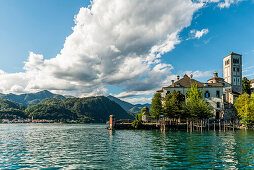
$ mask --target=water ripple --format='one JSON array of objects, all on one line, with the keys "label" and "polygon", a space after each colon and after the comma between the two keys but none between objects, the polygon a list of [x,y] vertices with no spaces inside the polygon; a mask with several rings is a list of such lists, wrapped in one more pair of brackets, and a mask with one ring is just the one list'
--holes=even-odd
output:
[{"label": "water ripple", "polygon": [[159,131],[150,131],[136,130],[138,131],[127,130],[111,131],[105,130],[106,125],[80,125],[58,124],[0,124],[0,169],[15,169],[22,168],[27,169],[31,168],[40,169],[46,168],[53,169],[117,169],[156,169],[181,168],[202,169],[206,168],[211,169],[253,169],[254,165],[254,131],[230,131],[226,132],[220,131],[191,132],[181,131],[171,131],[163,133]]}]

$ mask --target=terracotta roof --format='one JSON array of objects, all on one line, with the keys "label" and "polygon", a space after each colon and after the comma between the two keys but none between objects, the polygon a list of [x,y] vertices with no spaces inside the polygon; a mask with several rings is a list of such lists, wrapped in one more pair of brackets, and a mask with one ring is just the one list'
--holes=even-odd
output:
[{"label": "terracotta roof", "polygon": [[182,87],[186,88],[190,88],[192,84],[196,83],[198,88],[207,87],[205,88],[210,87],[224,87],[224,84],[222,83],[203,83],[196,80],[190,78],[189,76],[185,75],[183,75],[185,76],[181,79],[175,82],[174,85],[171,85],[167,87],[163,87],[166,88],[182,88]]},{"label": "terracotta roof", "polygon": [[211,78],[207,81],[211,80],[215,80],[213,79],[220,80],[224,81],[224,79],[220,77],[213,77]]}]

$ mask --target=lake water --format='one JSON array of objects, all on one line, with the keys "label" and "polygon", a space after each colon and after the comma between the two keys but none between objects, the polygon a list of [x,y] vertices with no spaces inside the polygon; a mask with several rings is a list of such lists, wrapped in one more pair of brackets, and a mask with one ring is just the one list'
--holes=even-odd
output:
[{"label": "lake water", "polygon": [[229,131],[225,132],[221,131],[205,131],[201,132],[171,131],[164,133],[154,130],[149,131],[139,130],[135,131],[129,130],[118,130],[113,132],[105,129],[106,125],[81,125],[77,124],[73,125],[67,124],[0,124],[0,169],[37,168],[48,168],[56,169],[60,168],[71,169],[135,169],[146,169],[189,168],[196,169],[200,168],[231,169],[254,169],[254,131],[249,130]]}]

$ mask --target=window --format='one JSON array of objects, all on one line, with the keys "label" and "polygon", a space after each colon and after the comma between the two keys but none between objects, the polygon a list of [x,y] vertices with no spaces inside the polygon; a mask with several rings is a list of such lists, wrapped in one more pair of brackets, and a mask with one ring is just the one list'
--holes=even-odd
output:
[{"label": "window", "polygon": [[217,108],[220,108],[220,102],[217,102]]},{"label": "window", "polygon": [[235,73],[236,70],[234,66],[233,70]]},{"label": "window", "polygon": [[233,61],[234,64],[239,64],[239,59],[234,58]]},{"label": "window", "polygon": [[237,85],[241,85],[240,77],[237,77]]},{"label": "window", "polygon": [[177,84],[177,87],[181,87],[181,85],[179,84]]},{"label": "window", "polygon": [[210,95],[209,91],[206,91],[205,94],[205,98],[209,98],[210,96]]},{"label": "window", "polygon": [[225,61],[225,65],[228,65],[229,63],[229,59]]},{"label": "window", "polygon": [[241,69],[237,68],[237,72],[240,72],[240,70]]},{"label": "window", "polygon": [[216,97],[219,98],[220,98],[220,91],[218,89],[216,92]]},{"label": "window", "polygon": [[233,81],[233,85],[236,85],[236,78],[234,76]]}]

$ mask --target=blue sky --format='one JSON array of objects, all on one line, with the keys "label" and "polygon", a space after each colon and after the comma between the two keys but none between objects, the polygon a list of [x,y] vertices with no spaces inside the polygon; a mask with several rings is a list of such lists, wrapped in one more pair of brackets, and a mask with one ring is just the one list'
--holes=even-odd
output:
[{"label": "blue sky", "polygon": [[[131,46],[134,41],[130,37],[137,36],[135,40],[141,38],[130,31],[131,36],[121,40],[113,40],[109,47],[116,53],[129,49],[121,54],[123,59],[118,59],[115,54],[103,63],[103,59],[109,57],[102,54],[106,52],[102,49],[105,45],[101,36],[114,35],[110,29],[104,30],[99,29],[98,22],[94,21],[91,16],[86,16],[86,10],[80,11],[82,7],[87,8],[91,2],[87,0],[45,0],[41,1],[35,0],[0,0],[0,71],[4,72],[0,80],[5,84],[1,84],[0,93],[16,93],[31,92],[48,89],[56,93],[63,93],[78,96],[101,95],[113,94],[129,102],[138,103],[149,102],[155,90],[168,83],[176,75],[182,75],[186,72],[197,74],[195,79],[206,81],[212,72],[217,71],[222,77],[222,58],[232,52],[243,54],[243,61],[244,75],[254,79],[254,5],[253,1],[235,1],[227,7],[219,7],[219,3],[224,3],[224,1],[205,4],[201,7],[186,8],[182,11],[190,11],[185,18],[191,18],[181,20],[182,24],[172,22],[172,29],[169,24],[166,30],[159,31],[157,37],[150,37],[141,41],[142,45],[136,50],[135,55],[140,52],[140,55],[134,58],[133,62],[145,59],[149,53],[149,49],[165,41],[167,34],[172,35],[172,40],[167,41],[174,44],[164,53],[161,48],[158,53],[162,54],[158,61],[154,59],[152,64],[145,65],[141,63],[137,64],[138,69],[132,70],[132,64],[126,63],[132,61],[128,56],[133,54],[129,52],[138,45]],[[109,1],[97,0],[93,6],[97,6],[96,10],[102,14],[95,13],[101,17],[111,15],[110,8],[117,4]],[[144,25],[162,12],[154,13],[149,13],[149,1],[143,5],[148,11],[142,20],[147,19]],[[136,9],[124,7],[126,13],[143,15],[140,12],[142,5],[137,1]],[[173,5],[180,6],[172,3],[172,8],[163,8],[172,18],[182,15],[180,10],[172,14],[169,10],[174,10]],[[86,31],[78,30],[87,24],[102,34],[98,37],[90,28]],[[99,58],[100,63],[90,60],[86,50],[96,47],[88,53]],[[87,37],[76,40],[72,29],[76,25],[80,37]],[[195,33],[202,30],[208,31],[199,38],[195,37]],[[101,41],[102,45],[91,46],[81,49],[88,44],[95,44]],[[120,21],[131,20],[132,18],[123,18],[129,15],[121,15]],[[162,71],[152,69],[159,63]],[[78,24],[74,22],[74,17],[79,13]],[[117,17],[119,10],[118,12],[110,17]],[[99,69],[94,71],[95,64]],[[123,47],[127,42],[131,48],[127,46]],[[123,65],[120,67],[114,68],[116,65]],[[133,16],[134,20],[140,16]],[[68,36],[72,40],[65,40]],[[126,66],[127,70],[120,70]],[[118,20],[113,18],[112,23]],[[111,38],[106,36],[105,41]],[[116,24],[108,26],[113,28]],[[173,36],[175,32],[178,38]],[[149,41],[150,44],[143,43]],[[80,50],[77,54],[75,50]],[[97,76],[92,76],[95,72]],[[121,76],[126,73],[126,77]],[[116,64],[112,61],[117,60]],[[44,75],[39,77],[36,75]]]}]

